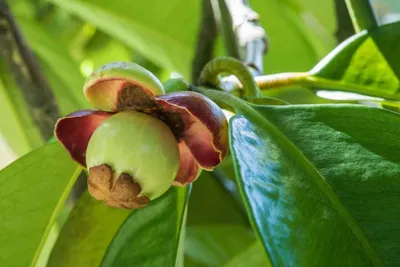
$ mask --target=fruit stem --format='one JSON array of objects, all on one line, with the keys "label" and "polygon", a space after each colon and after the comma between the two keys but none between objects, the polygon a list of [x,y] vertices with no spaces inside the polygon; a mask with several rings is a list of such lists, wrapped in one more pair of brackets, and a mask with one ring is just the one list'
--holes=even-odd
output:
[{"label": "fruit stem", "polygon": [[387,99],[399,101],[400,99],[400,95],[391,94],[385,93],[382,91],[375,91],[366,86],[354,84],[345,83],[345,82],[327,79],[315,76],[308,72],[293,72],[289,73],[282,73],[255,77],[256,82],[261,91],[271,89],[284,88],[297,86],[314,89],[333,91],[340,91],[354,93]]}]

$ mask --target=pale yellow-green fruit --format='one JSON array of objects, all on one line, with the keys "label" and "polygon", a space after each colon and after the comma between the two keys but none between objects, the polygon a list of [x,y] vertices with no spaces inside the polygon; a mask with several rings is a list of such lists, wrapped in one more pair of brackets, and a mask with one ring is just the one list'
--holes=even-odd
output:
[{"label": "pale yellow-green fruit", "polygon": [[104,164],[108,164],[114,171],[117,177],[122,173],[126,173],[133,177],[133,180],[139,184],[142,190],[139,196],[147,196],[151,200],[160,196],[170,188],[176,176],[179,166],[180,158],[178,144],[170,128],[162,121],[155,117],[134,111],[125,111],[116,114],[107,119],[96,129],[89,142],[86,155],[87,169]]},{"label": "pale yellow-green fruit", "polygon": [[154,74],[141,66],[132,62],[115,62],[106,64],[94,71],[87,79],[83,87],[84,94],[89,103],[95,108],[106,111],[117,111],[121,93],[125,88],[134,86],[138,87],[143,94],[149,97],[154,96],[161,95],[165,93],[162,83],[159,80]]}]

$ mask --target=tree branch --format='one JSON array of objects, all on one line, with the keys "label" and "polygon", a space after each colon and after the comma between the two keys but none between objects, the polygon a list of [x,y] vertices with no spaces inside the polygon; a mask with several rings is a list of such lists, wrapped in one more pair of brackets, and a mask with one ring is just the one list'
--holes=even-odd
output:
[{"label": "tree branch", "polygon": [[0,54],[5,60],[9,67],[16,82],[21,90],[31,115],[38,127],[44,140],[49,139],[53,134],[54,124],[60,116],[60,114],[50,87],[45,77],[42,72],[38,61],[25,41],[14,18],[4,0],[0,0]]},{"label": "tree branch", "polygon": [[[228,55],[235,58],[243,60],[251,69],[253,75],[258,76],[263,74],[263,59],[264,55],[267,51],[267,38],[264,30],[259,24],[259,15],[251,9],[247,1],[245,0],[210,0],[213,8],[216,21],[218,21],[224,37],[224,42]],[[226,193],[229,194],[236,205],[236,207],[246,220],[247,216],[240,201],[237,201],[236,194],[226,186],[226,175],[222,169],[222,168],[216,168],[213,172]],[[232,84],[229,80],[228,76],[226,84],[229,88]],[[245,56],[240,56],[241,49],[244,55]]]},{"label": "tree branch", "polygon": [[217,35],[217,28],[212,7],[210,0],[203,0],[202,2],[201,21],[200,28],[198,32],[197,40],[196,53],[194,58],[192,62],[192,72],[191,79],[193,84],[196,84],[201,72],[203,68],[212,58],[213,50],[215,42]]},{"label": "tree branch", "polygon": [[237,37],[234,31],[233,25],[232,16],[225,0],[210,0],[212,1],[214,13],[220,29],[224,38],[223,38],[226,51],[228,56],[238,59],[241,59],[240,54]]},{"label": "tree branch", "polygon": [[263,74],[263,59],[264,55],[268,50],[268,43],[266,33],[259,23],[259,14],[252,10],[247,0],[226,0],[227,6],[232,19],[232,26],[238,41],[239,46],[243,52],[244,56],[241,58],[245,63],[252,68],[253,75],[257,76]]}]

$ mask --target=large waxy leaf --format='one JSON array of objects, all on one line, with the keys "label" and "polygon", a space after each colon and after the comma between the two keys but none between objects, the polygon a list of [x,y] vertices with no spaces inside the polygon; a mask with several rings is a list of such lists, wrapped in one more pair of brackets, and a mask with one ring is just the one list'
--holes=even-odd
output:
[{"label": "large waxy leaf", "polygon": [[47,266],[56,266],[95,267],[99,266],[109,244],[120,227],[132,211],[107,207],[102,202],[98,201],[85,192],[75,206],[61,231],[58,239],[54,247]]},{"label": "large waxy leaf", "polygon": [[[120,40],[159,65],[171,70],[179,71],[188,79],[190,65],[194,55],[200,14],[201,1],[187,1],[181,0],[165,1],[159,0],[151,2],[156,8],[149,8],[147,1],[117,1],[111,2],[107,0],[73,0],[69,1],[51,0],[56,5],[78,16],[83,20],[91,23],[110,35]],[[324,8],[325,12],[331,14],[324,17],[325,21],[321,24],[315,16],[315,11],[310,12],[306,11],[307,5],[311,5],[311,0],[304,4],[303,1],[270,1],[254,0],[250,2],[256,11],[260,14],[262,26],[266,29],[271,40],[271,50],[265,58],[266,72],[275,72],[291,70],[296,71],[304,71],[313,66],[332,46],[332,37],[325,24],[333,24],[333,9]],[[313,26],[317,25],[318,31],[314,32],[310,30],[309,25]]]},{"label": "large waxy leaf", "polygon": [[[72,211],[54,247],[49,261],[48,266],[99,266],[102,260],[108,246],[118,229],[124,222],[131,212],[126,210],[109,208],[102,203],[94,199],[86,192],[78,202]],[[203,172],[199,178],[191,195],[191,207],[188,211],[188,223],[194,224],[222,222],[239,223],[241,218],[231,204],[231,200],[217,183],[216,179],[210,172]],[[201,205],[206,200],[211,202],[207,207]],[[207,198],[204,200],[204,192],[207,191]],[[247,237],[252,235],[247,232]]]},{"label": "large waxy leaf", "polygon": [[186,206],[190,188],[177,188],[173,187],[165,194],[161,197],[151,201],[149,205],[142,209],[136,211],[130,215],[121,227],[111,243],[105,255],[101,266],[180,266],[183,257],[182,242],[182,237],[184,234],[184,225],[186,213]]},{"label": "large waxy leaf", "polygon": [[316,79],[320,79],[322,88],[324,84],[333,89],[336,87],[337,90],[343,89],[363,94],[397,100],[400,100],[400,96],[399,92],[400,86],[400,65],[398,64],[400,57],[400,23],[398,22],[380,27],[370,31],[371,32],[363,31],[345,41],[324,58],[311,72]]},{"label": "large waxy leaf", "polygon": [[148,1],[116,1],[112,2],[107,0],[83,0],[79,1],[75,0],[68,1],[56,0],[51,0],[53,3],[78,16],[85,21],[90,22],[112,36],[122,41],[129,46],[147,57],[156,63],[169,69],[177,70],[187,77],[195,46],[196,34],[200,12],[200,1],[186,1],[182,0],[164,1],[161,0],[153,1],[151,5],[158,8],[149,8]]},{"label": "large waxy leaf", "polygon": [[77,176],[81,170],[71,159],[59,143],[50,143],[32,152],[11,164],[0,172],[0,208],[1,212],[0,229],[0,261],[2,266],[34,266],[39,256],[42,247],[51,228]]},{"label": "large waxy leaf", "polygon": [[400,218],[400,142],[398,137],[400,132],[400,114],[375,108],[351,105],[314,105],[308,106],[257,107],[246,109],[248,119],[240,115],[233,118],[230,123],[231,148],[235,161],[237,174],[243,197],[247,204],[248,212],[273,266],[396,266],[400,264],[399,249],[400,229],[398,225]]}]

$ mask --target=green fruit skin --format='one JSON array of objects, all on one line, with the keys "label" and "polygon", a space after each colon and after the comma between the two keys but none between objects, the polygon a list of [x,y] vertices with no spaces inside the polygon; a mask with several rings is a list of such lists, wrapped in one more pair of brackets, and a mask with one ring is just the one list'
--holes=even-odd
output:
[{"label": "green fruit skin", "polygon": [[[91,105],[101,110],[110,111],[115,111],[119,93],[121,89],[121,85],[120,81],[130,82],[144,87],[154,95],[161,95],[165,93],[162,83],[159,80],[154,74],[141,66],[132,62],[114,62],[102,66],[93,72],[88,78],[83,86],[83,90],[86,98]],[[101,81],[107,81],[110,80],[116,80],[113,86],[107,83],[105,87]]]},{"label": "green fruit skin", "polygon": [[143,85],[147,88],[151,89],[155,95],[165,94],[165,92],[162,84],[156,76],[152,73],[143,67],[139,65],[132,62],[115,62],[106,64],[99,68],[94,71],[87,79],[84,86],[84,91],[93,84],[97,82],[98,79],[126,79],[127,81],[131,80]]},{"label": "green fruit skin", "polygon": [[146,196],[152,199],[159,197],[170,188],[175,178],[179,168],[180,158],[178,144],[170,128],[162,121],[152,116],[134,111],[124,111],[112,116],[106,120],[96,129],[89,142],[86,155],[86,161],[88,169],[102,164],[106,164],[110,165],[118,176],[122,173],[126,173],[132,176],[134,180],[141,186],[142,190],[139,196]]}]

